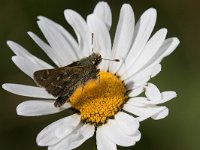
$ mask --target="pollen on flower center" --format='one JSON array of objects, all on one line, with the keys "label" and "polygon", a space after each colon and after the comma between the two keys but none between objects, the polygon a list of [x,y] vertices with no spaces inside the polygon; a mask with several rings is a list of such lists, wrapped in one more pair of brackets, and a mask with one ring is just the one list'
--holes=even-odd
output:
[{"label": "pollen on flower center", "polygon": [[113,118],[116,113],[120,110],[121,110],[122,106],[125,102],[127,100],[126,89],[122,81],[116,76],[109,72],[100,72],[100,78],[96,80],[92,80],[86,83],[83,87],[79,87],[70,98],[70,102],[73,108],[80,112],[82,121],[96,125],[100,125],[105,123],[108,118]]}]

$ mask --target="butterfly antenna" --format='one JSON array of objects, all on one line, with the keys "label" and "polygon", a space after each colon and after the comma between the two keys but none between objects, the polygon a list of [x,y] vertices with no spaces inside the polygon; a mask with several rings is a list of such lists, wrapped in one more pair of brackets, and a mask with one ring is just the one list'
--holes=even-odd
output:
[{"label": "butterfly antenna", "polygon": [[94,53],[93,46],[94,48],[94,33],[92,33],[91,36],[92,36],[91,40],[92,48],[92,53]]},{"label": "butterfly antenna", "polygon": [[121,60],[117,59],[109,59],[103,58],[101,59],[106,60],[118,62]]}]

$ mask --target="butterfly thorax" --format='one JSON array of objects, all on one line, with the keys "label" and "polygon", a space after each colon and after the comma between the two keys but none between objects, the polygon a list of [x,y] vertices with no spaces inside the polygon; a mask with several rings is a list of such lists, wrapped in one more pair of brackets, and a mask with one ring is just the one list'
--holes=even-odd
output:
[{"label": "butterfly thorax", "polygon": [[100,54],[98,53],[92,53],[89,57],[89,59],[96,67],[99,63],[100,65],[100,63],[102,60],[102,58]]},{"label": "butterfly thorax", "polygon": [[73,64],[67,65],[70,66],[91,66],[96,67],[101,63],[102,59],[101,55],[98,53],[93,53],[87,57],[83,58],[78,61],[71,63]]}]

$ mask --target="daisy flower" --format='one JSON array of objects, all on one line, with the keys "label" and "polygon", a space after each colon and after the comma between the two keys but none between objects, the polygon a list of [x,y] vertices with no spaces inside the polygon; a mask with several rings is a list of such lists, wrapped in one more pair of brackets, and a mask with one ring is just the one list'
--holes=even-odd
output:
[{"label": "daisy flower", "polygon": [[[144,12],[136,24],[133,10],[129,4],[124,4],[121,9],[118,24],[112,46],[109,32],[112,22],[112,17],[110,8],[106,2],[99,2],[96,6],[92,14],[88,15],[86,21],[75,11],[67,9],[64,14],[67,21],[75,31],[77,37],[77,41],[60,25],[49,19],[42,16],[38,17],[38,25],[45,37],[48,43],[46,43],[35,34],[31,32],[27,32],[30,36],[49,57],[57,67],[65,66],[84,57],[88,57],[92,52],[92,46],[94,50],[99,52],[103,58],[113,59],[118,58],[120,62],[107,61],[103,60],[99,66],[100,70],[100,79],[89,81],[84,86],[84,90],[80,87],[76,90],[67,102],[62,107],[54,107],[55,98],[42,87],[26,85],[6,83],[2,87],[6,90],[15,94],[39,99],[37,100],[30,100],[23,102],[17,106],[17,114],[24,116],[38,116],[51,114],[60,112],[71,108],[75,110],[73,115],[61,119],[49,125],[40,132],[37,137],[37,144],[41,146],[48,146],[48,150],[58,150],[73,149],[79,146],[85,141],[94,135],[96,130],[96,142],[98,150],[117,150],[117,145],[125,147],[131,146],[140,140],[141,134],[139,130],[139,125],[144,119],[151,118],[157,120],[168,116],[168,107],[157,105],[163,103],[176,97],[176,92],[170,91],[160,92],[156,86],[148,81],[162,70],[160,63],[162,59],[170,54],[176,48],[179,43],[178,38],[170,38],[166,39],[167,29],[164,28],[159,30],[152,36],[151,36],[156,20],[156,9],[150,8]],[[26,74],[32,78],[35,71],[55,68],[44,61],[28,52],[25,48],[14,42],[8,41],[7,43],[15,54],[11,60]],[[94,44],[91,45],[91,33],[94,33]],[[144,96],[138,96],[144,91]]]}]

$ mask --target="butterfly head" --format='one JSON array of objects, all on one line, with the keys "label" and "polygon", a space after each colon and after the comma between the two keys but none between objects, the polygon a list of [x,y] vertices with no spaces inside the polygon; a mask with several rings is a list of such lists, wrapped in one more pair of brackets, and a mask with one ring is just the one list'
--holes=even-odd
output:
[{"label": "butterfly head", "polygon": [[100,65],[100,63],[102,60],[101,54],[99,53],[92,53],[89,57],[89,58],[94,65],[97,66],[99,63]]}]

